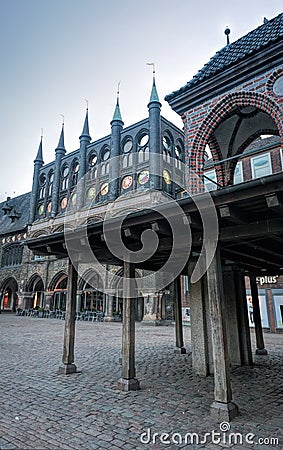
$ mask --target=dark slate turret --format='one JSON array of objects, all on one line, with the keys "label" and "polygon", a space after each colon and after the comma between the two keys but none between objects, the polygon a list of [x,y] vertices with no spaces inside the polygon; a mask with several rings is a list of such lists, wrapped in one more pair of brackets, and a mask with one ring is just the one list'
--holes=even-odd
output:
[{"label": "dark slate turret", "polygon": [[80,147],[79,166],[79,170],[78,177],[79,181],[77,191],[77,197],[78,199],[77,204],[77,208],[80,209],[83,207],[84,201],[84,188],[85,184],[83,178],[86,173],[87,169],[86,155],[87,151],[87,146],[90,144],[91,138],[89,134],[88,107],[86,113],[83,129],[80,138]]},{"label": "dark slate turret", "polygon": [[161,163],[160,165],[161,157],[161,104],[159,99],[155,82],[155,72],[153,72],[153,83],[151,92],[150,101],[148,105],[149,115],[149,142],[150,164],[150,187],[154,189],[161,189]]},{"label": "dark slate turret", "polygon": [[119,90],[117,96],[117,101],[112,121],[111,122],[111,158],[114,158],[110,165],[109,176],[110,185],[109,186],[109,200],[114,200],[118,197],[119,193],[119,184],[120,164],[120,160],[119,156],[121,152],[121,133],[124,124],[122,120],[119,103]]},{"label": "dark slate turret", "polygon": [[51,215],[53,218],[56,214],[58,209],[59,200],[59,196],[61,177],[61,161],[66,152],[64,144],[64,123],[63,123],[58,145],[55,151],[55,157],[54,180],[53,184],[52,201],[52,210]]},{"label": "dark slate turret", "polygon": [[36,157],[34,161],[34,167],[33,180],[31,196],[30,201],[30,205],[29,224],[31,224],[35,219],[39,187],[39,178],[40,170],[42,167],[44,163],[43,159],[42,142],[42,135],[41,138],[38,150]]}]

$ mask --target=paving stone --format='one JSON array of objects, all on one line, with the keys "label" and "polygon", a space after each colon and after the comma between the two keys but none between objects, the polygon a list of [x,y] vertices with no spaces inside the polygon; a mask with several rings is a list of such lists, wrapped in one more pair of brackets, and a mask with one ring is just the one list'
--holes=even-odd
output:
[{"label": "paving stone", "polygon": [[[141,434],[150,429],[150,434],[179,433],[184,437],[188,432],[197,433],[202,437],[213,430],[219,431],[219,425],[210,412],[210,405],[213,400],[213,377],[204,378],[192,376],[191,355],[174,355],[174,327],[148,327],[136,324],[136,372],[141,384],[141,391],[125,393],[117,390],[117,381],[120,377],[121,324],[113,324],[77,322],[76,329],[75,361],[82,372],[66,376],[57,374],[61,361],[63,341],[64,322],[56,319],[33,319],[7,314],[0,314],[1,337],[0,341],[1,369],[0,449],[41,450],[78,449],[95,450],[112,449],[142,449],[187,448],[191,450],[205,448],[243,450],[245,445],[213,444],[211,440],[205,445],[161,444],[160,440],[146,445],[141,443]],[[279,446],[250,444],[246,449],[282,450],[283,443],[282,402],[283,335],[264,334],[269,356],[262,358],[257,356],[253,368],[241,367],[230,371],[234,397],[240,407],[240,415],[231,424],[231,432],[252,433],[258,438],[279,437]],[[184,327],[185,343],[190,345],[190,327]],[[254,333],[250,335],[255,349]]]}]

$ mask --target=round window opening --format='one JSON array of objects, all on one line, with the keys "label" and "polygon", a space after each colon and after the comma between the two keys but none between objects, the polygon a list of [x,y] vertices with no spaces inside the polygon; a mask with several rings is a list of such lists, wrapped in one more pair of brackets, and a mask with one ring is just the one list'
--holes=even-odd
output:
[{"label": "round window opening", "polygon": [[101,186],[100,192],[102,196],[107,195],[109,187],[108,183],[103,183]]},{"label": "round window opening", "polygon": [[104,161],[108,160],[110,156],[110,152],[111,151],[107,150],[103,153],[102,160]]},{"label": "round window opening", "polygon": [[145,146],[148,142],[149,138],[148,134],[144,134],[139,140],[138,144],[140,144],[138,145],[142,147]]},{"label": "round window opening", "polygon": [[97,155],[95,154],[93,154],[90,158],[89,162],[91,167],[95,166],[97,162]]},{"label": "round window opening", "polygon": [[129,189],[133,182],[133,180],[132,176],[128,175],[129,176],[125,176],[122,181],[122,187],[124,190]]},{"label": "round window opening", "polygon": [[63,168],[62,174],[64,178],[68,176],[69,172],[69,168],[68,167],[64,167],[66,168]]},{"label": "round window opening", "polygon": [[91,200],[95,197],[96,191],[94,187],[91,187],[87,192],[87,197],[90,201]]},{"label": "round window opening", "polygon": [[145,184],[149,181],[150,173],[148,170],[143,170],[143,171],[139,173],[138,177],[138,181],[140,185],[144,185]]},{"label": "round window opening", "polygon": [[181,157],[181,148],[179,146],[175,146],[175,154],[178,159],[182,158]]},{"label": "round window opening", "polygon": [[131,139],[128,139],[124,144],[123,149],[124,153],[128,153],[132,150],[133,144]]},{"label": "round window opening", "polygon": [[283,76],[281,76],[275,80],[273,87],[273,92],[278,96],[283,96]]},{"label": "round window opening", "polygon": [[41,186],[45,184],[46,182],[46,176],[44,175],[43,174],[40,178],[40,184]]},{"label": "round window opening", "polygon": [[170,149],[171,143],[170,145],[170,140],[167,136],[163,136],[162,143],[163,141],[163,145],[166,150]]},{"label": "round window opening", "polygon": [[61,201],[61,208],[64,209],[66,208],[67,204],[67,197],[64,197]]}]

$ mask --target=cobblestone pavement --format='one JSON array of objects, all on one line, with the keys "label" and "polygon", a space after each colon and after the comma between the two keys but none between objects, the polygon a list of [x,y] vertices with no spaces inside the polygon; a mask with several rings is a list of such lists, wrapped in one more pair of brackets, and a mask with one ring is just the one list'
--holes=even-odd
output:
[{"label": "cobblestone pavement", "polygon": [[[192,375],[190,354],[182,355],[174,353],[174,327],[152,327],[136,324],[136,358],[137,376],[141,384],[141,391],[125,393],[116,390],[116,383],[120,375],[121,323],[109,323],[78,322],[76,334],[76,363],[81,373],[69,375],[57,375],[62,353],[64,322],[56,319],[41,319],[2,314],[0,318],[0,367],[1,383],[0,406],[0,449],[158,449],[168,448],[209,449],[230,448],[234,450],[253,449],[283,449],[282,424],[282,398],[283,335],[265,335],[269,356],[256,356],[254,368],[239,368],[232,371],[232,378],[234,397],[240,408],[240,415],[231,424],[231,429],[225,433],[225,429],[218,435],[203,437],[213,430],[220,432],[219,425],[209,413],[209,407],[213,400],[213,377],[201,378]],[[244,444],[240,444],[240,435],[237,445],[231,437],[231,433],[242,433]],[[190,327],[184,327],[186,347],[190,346]],[[190,445],[192,436],[188,435],[188,446],[185,442],[185,433],[198,433],[194,438],[194,443]],[[279,438],[279,444],[270,442],[270,438]],[[264,445],[258,445],[260,437],[266,440]],[[253,445],[246,441],[247,434],[249,440],[254,439]]]}]

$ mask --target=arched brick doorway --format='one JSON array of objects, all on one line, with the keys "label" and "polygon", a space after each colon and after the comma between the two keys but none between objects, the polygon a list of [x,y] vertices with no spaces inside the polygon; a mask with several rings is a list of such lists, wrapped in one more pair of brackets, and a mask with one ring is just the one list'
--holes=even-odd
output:
[{"label": "arched brick doorway", "polygon": [[[203,179],[203,171],[206,146],[209,146],[215,166],[218,186],[225,186],[233,184],[233,177],[238,155],[242,154],[251,142],[263,134],[279,135],[283,143],[283,127],[281,119],[281,111],[279,105],[271,98],[265,94],[253,92],[240,91],[228,94],[214,106],[200,125],[197,132],[194,136],[192,146],[189,152],[187,162],[190,168],[189,175],[189,182],[190,188],[194,191],[200,189],[200,184],[197,178]],[[226,162],[217,165],[217,162],[224,161]]]},{"label": "arched brick doorway", "polygon": [[65,272],[59,271],[53,278],[49,286],[49,309],[54,311],[59,310],[65,310],[66,306],[67,283],[68,279],[67,275]]},{"label": "arched brick doorway", "polygon": [[14,277],[9,277],[2,283],[1,290],[1,309],[5,311],[11,311],[15,312],[18,305],[18,284]]},{"label": "arched brick doorway", "polygon": [[43,307],[44,297],[44,286],[43,281],[40,275],[36,273],[31,276],[27,284],[26,291],[26,295],[28,298],[26,308],[30,308]]},{"label": "arched brick doorway", "polygon": [[83,275],[80,280],[78,284],[78,289],[80,293],[80,304],[78,308],[80,310],[94,311],[103,312],[105,311],[105,296],[103,292],[103,282],[99,274],[93,269],[88,269]]}]

